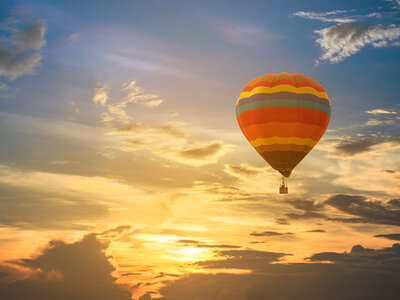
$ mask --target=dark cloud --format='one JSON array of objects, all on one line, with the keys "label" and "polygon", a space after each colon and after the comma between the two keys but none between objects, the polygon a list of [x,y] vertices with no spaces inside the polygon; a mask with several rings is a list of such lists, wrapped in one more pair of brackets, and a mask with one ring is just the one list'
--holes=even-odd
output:
[{"label": "dark cloud", "polygon": [[[394,199],[387,201],[379,200],[360,195],[355,195],[340,194],[331,196],[323,202],[316,202],[312,200],[291,200],[286,202],[294,208],[302,211],[302,213],[286,213],[284,218],[280,218],[275,221],[280,224],[288,225],[290,220],[315,219],[322,219],[330,221],[335,221],[349,223],[363,223],[378,224],[395,225],[400,226],[400,199]],[[329,208],[333,208],[347,215],[342,217],[333,217],[329,215]]]},{"label": "dark cloud", "polygon": [[385,239],[400,241],[400,233],[397,233],[393,234],[379,234],[374,236],[374,237],[387,238]]},{"label": "dark cloud", "polygon": [[383,224],[400,226],[400,208],[398,199],[393,199],[387,202],[384,202],[370,199],[364,196],[352,195],[342,195],[341,194],[332,196],[323,203],[332,207],[353,217],[347,218],[331,218],[331,220],[354,223],[362,223]]},{"label": "dark cloud", "polygon": [[334,153],[341,156],[352,156],[363,153],[371,151],[372,147],[384,143],[389,143],[397,146],[400,142],[400,136],[370,136],[361,136],[345,137],[338,140],[333,140],[337,142],[337,144],[334,148]]},{"label": "dark cloud", "polygon": [[276,220],[279,224],[283,224],[287,225],[289,220],[313,219],[325,219],[326,215],[320,211],[324,210],[323,209],[323,203],[319,203],[312,200],[293,199],[286,202],[295,209],[303,211],[300,214],[296,213],[285,213],[286,219],[281,218]]},{"label": "dark cloud", "polygon": [[[9,33],[9,36],[2,36],[0,47],[0,76],[5,76],[12,80],[25,74],[33,74],[35,68],[39,65],[42,58],[40,54],[40,49],[44,46],[45,42],[46,25],[42,20],[36,20],[27,22],[20,19],[16,19],[12,22],[3,22],[1,27],[3,31]],[[11,17],[16,18],[16,16]]]},{"label": "dark cloud", "polygon": [[107,215],[108,211],[107,207],[91,199],[88,199],[79,194],[73,195],[61,195],[55,192],[43,192],[26,188],[12,186],[4,184],[0,184],[0,224],[3,225],[29,229],[29,228],[74,229],[88,229],[88,227],[81,225],[82,221],[96,220]]},{"label": "dark cloud", "polygon": [[355,138],[343,140],[335,147],[335,151],[339,154],[341,154],[345,156],[349,156],[370,151],[372,146],[382,143],[382,140],[374,139],[370,137],[364,137],[362,138]]},{"label": "dark cloud", "polygon": [[36,20],[24,27],[16,30],[15,37],[15,42],[17,46],[21,49],[39,49],[44,46],[46,42],[44,36],[45,38],[46,27],[44,22],[40,20]]},{"label": "dark cloud", "polygon": [[376,269],[388,271],[392,271],[400,275],[399,269],[398,268],[400,264],[400,244],[393,244],[392,247],[375,250],[373,249],[365,248],[360,245],[354,245],[349,253],[324,252],[313,255],[307,259],[314,262],[328,261],[336,264],[337,265],[354,266],[360,269]]},{"label": "dark cloud", "polygon": [[322,233],[327,232],[325,230],[317,229],[315,230],[310,230],[305,232],[314,233]]},{"label": "dark cloud", "polygon": [[127,225],[123,225],[112,228],[101,233],[100,234],[100,235],[107,236],[113,236],[117,235],[117,236],[121,235],[126,232],[129,231],[131,231],[132,227],[133,226]]},{"label": "dark cloud", "polygon": [[289,232],[283,233],[271,231],[264,231],[262,232],[253,232],[249,234],[252,236],[275,236],[290,235],[294,233]]},{"label": "dark cloud", "polygon": [[[203,300],[229,300],[233,299],[246,300],[272,299],[277,300],[303,300],[314,299],[335,300],[339,299],[356,300],[392,300],[397,299],[400,291],[400,272],[398,267],[400,258],[400,245],[396,243],[393,247],[376,250],[364,248],[360,246],[353,247],[350,253],[318,253],[309,258],[311,263],[302,263],[282,264],[277,261],[286,254],[250,250],[244,251],[223,251],[216,253],[219,260],[205,261],[198,264],[208,268],[233,268],[254,270],[252,273],[242,274],[219,273],[215,274],[191,274],[174,281],[164,281],[165,286],[159,291],[163,296],[162,300],[186,300],[190,299]],[[321,261],[328,261],[331,263],[325,263]]]},{"label": "dark cloud", "polygon": [[290,254],[279,253],[262,251],[253,250],[249,249],[250,250],[230,250],[216,251],[218,259],[222,257],[225,259],[215,260],[209,260],[199,262],[196,264],[204,268],[225,268],[246,269],[257,270],[268,264],[272,262],[277,262],[283,257]]},{"label": "dark cloud", "polygon": [[115,270],[104,253],[107,245],[98,240],[94,234],[86,235],[82,240],[75,243],[69,244],[59,241],[51,241],[41,254],[36,257],[29,259],[22,259],[8,263],[18,267],[28,268],[33,271],[32,275],[26,279],[18,279],[12,282],[0,282],[0,299],[14,299],[47,300],[53,299],[102,300],[130,300],[130,292],[124,291],[116,284],[116,280],[111,273]]}]

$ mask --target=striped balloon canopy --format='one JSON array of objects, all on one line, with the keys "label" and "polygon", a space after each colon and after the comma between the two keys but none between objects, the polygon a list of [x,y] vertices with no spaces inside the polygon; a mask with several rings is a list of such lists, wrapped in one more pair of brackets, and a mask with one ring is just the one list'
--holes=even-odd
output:
[{"label": "striped balloon canopy", "polygon": [[324,133],[330,120],[331,105],[327,93],[319,83],[312,79],[299,74],[279,73],[281,74],[268,74],[250,81],[243,89],[236,103],[236,112],[238,124],[246,138],[256,150],[271,166],[285,177],[289,177],[292,171],[316,144]]}]

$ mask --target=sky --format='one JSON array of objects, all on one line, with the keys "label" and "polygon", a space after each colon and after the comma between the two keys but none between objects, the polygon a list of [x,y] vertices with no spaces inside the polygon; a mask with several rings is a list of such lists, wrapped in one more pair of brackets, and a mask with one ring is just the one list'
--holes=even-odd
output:
[{"label": "sky", "polygon": [[[398,95],[400,75],[400,4],[399,0],[303,1],[160,1],[40,1],[1,1],[0,9],[0,299],[159,299],[168,300],[337,299],[395,299],[400,291],[400,104]],[[288,180],[289,195],[278,195],[281,175],[271,168],[243,137],[236,120],[235,104],[244,85],[265,73],[299,73],[318,81],[326,90],[332,105],[330,124],[322,139],[296,168]]]}]

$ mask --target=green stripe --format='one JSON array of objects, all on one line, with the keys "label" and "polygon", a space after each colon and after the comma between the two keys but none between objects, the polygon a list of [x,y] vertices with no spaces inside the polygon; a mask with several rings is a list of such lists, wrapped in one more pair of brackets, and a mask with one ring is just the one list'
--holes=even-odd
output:
[{"label": "green stripe", "polygon": [[330,116],[331,109],[328,106],[320,104],[321,103],[294,99],[267,99],[269,100],[256,101],[242,105],[237,107],[236,112],[237,117],[244,112],[248,110],[252,110],[269,107],[300,107],[308,109],[319,110],[329,115]]}]

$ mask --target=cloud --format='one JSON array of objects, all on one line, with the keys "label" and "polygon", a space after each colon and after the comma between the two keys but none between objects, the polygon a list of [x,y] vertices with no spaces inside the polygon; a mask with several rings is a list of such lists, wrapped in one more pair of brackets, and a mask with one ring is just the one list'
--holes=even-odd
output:
[{"label": "cloud", "polygon": [[255,23],[244,23],[231,21],[224,19],[220,19],[212,22],[212,26],[217,33],[226,41],[232,44],[238,45],[251,46],[255,46],[266,42],[267,41],[275,39],[282,38],[283,37],[267,32],[262,25]]},{"label": "cloud", "polygon": [[176,242],[183,246],[187,246],[199,248],[208,248],[227,249],[237,249],[242,247],[240,246],[223,244],[210,244],[199,241],[193,240],[179,240]]},{"label": "cloud", "polygon": [[[380,200],[360,195],[354,195],[336,194],[328,197],[325,201],[317,203],[311,200],[293,200],[286,202],[296,209],[303,211],[301,214],[297,213],[286,213],[284,218],[275,220],[281,224],[287,224],[291,220],[314,219],[320,219],[337,222],[352,223],[380,224],[389,225],[400,226],[400,205],[398,199],[393,199],[389,201]],[[319,230],[312,230],[311,232],[324,232]]]},{"label": "cloud", "polygon": [[223,259],[201,261],[196,264],[204,268],[209,268],[213,269],[217,268],[234,269],[240,269],[259,270],[271,263],[280,261],[280,259],[289,254],[279,253],[273,252],[261,251],[249,249],[250,250],[224,250],[216,252],[216,256]]},{"label": "cloud", "polygon": [[325,230],[317,229],[315,230],[309,230],[305,232],[314,233],[322,233],[327,232]]},{"label": "cloud", "polygon": [[380,139],[375,138],[371,137],[364,137],[358,138],[354,137],[350,139],[343,139],[335,148],[335,152],[342,155],[346,156],[350,156],[355,155],[361,153],[367,152],[372,150],[372,146],[382,143],[383,141]]},{"label": "cloud", "polygon": [[46,32],[46,26],[44,22],[40,20],[37,20],[32,22],[25,27],[21,28],[15,30],[14,36],[12,38],[13,42],[16,44],[19,49],[33,49],[38,50],[44,46],[46,42],[44,37]]},{"label": "cloud", "polygon": [[303,212],[301,214],[295,213],[286,213],[285,215],[286,219],[283,218],[275,220],[281,224],[289,224],[288,220],[314,219],[325,219],[326,215],[322,212],[323,208],[323,204],[310,200],[294,199],[296,200],[290,200],[286,202],[294,208]]},{"label": "cloud", "polygon": [[388,271],[397,271],[396,266],[400,261],[400,244],[393,244],[392,247],[385,248],[377,250],[366,248],[360,245],[354,245],[349,253],[324,252],[315,254],[308,258],[309,261],[318,262],[326,261],[334,263],[337,265],[354,266],[365,270],[379,268]]},{"label": "cloud", "polygon": [[108,91],[107,91],[109,88],[108,84],[103,86],[99,86],[94,89],[94,95],[92,99],[93,102],[99,104],[105,107],[109,98],[108,95]]},{"label": "cloud", "polygon": [[108,246],[102,242],[98,240],[94,234],[86,235],[82,240],[70,244],[57,240],[51,241],[45,249],[38,256],[28,259],[22,259],[15,261],[8,262],[8,265],[18,269],[30,270],[26,279],[22,280],[18,279],[8,282],[0,282],[0,292],[3,298],[8,299],[56,299],[107,300],[111,299],[120,300],[131,300],[129,291],[124,291],[116,283],[116,279],[112,274],[115,269],[104,252]]},{"label": "cloud", "polygon": [[213,157],[217,154],[223,150],[223,143],[218,141],[216,141],[205,145],[192,147],[188,149],[186,149],[180,152],[180,156],[187,159],[208,159]]},{"label": "cloud", "polygon": [[321,147],[328,146],[325,150],[331,152],[331,157],[338,158],[358,157],[360,155],[365,153],[374,152],[381,153],[387,151],[393,150],[398,148],[400,144],[400,136],[381,135],[371,134],[367,136],[363,135],[350,136],[346,136],[339,139],[329,140],[324,141]]},{"label": "cloud", "polygon": [[282,233],[277,232],[273,231],[265,231],[261,232],[253,232],[249,234],[252,236],[278,236],[287,235],[291,235],[294,234],[290,232]]},{"label": "cloud", "polygon": [[117,100],[109,96],[109,85],[99,86],[95,89],[96,90],[92,101],[106,107],[107,111],[102,114],[102,122],[108,127],[113,130],[107,134],[122,137],[122,144],[115,149],[125,152],[133,152],[142,150],[146,150],[160,157],[169,159],[178,162],[198,166],[206,164],[215,163],[221,156],[230,151],[233,145],[228,145],[221,141],[217,140],[207,140],[197,141],[192,138],[188,131],[184,127],[186,123],[174,121],[165,122],[160,125],[148,124],[135,120],[131,114],[127,110],[129,104],[137,104],[148,109],[156,109],[164,100],[158,95],[149,93],[137,85],[136,80],[122,84],[120,91],[123,95]]},{"label": "cloud", "polygon": [[136,81],[132,81],[129,83],[124,83],[121,87],[121,91],[128,92],[119,104],[120,105],[125,105],[128,103],[136,103],[148,108],[154,108],[160,105],[164,100],[157,95],[148,93],[142,88],[137,85]]},{"label": "cloud", "polygon": [[324,61],[328,61],[332,63],[338,63],[350,56],[355,54],[367,45],[371,45],[375,48],[388,47],[398,40],[400,36],[400,26],[392,24],[390,25],[384,25],[380,24],[376,25],[368,25],[359,23],[357,24],[341,24],[319,30],[313,31],[319,36],[316,40],[316,43],[321,47],[323,54],[315,61],[317,65]]},{"label": "cloud", "polygon": [[353,217],[347,218],[348,217],[338,218],[329,218],[332,220],[350,223],[360,223],[383,224],[400,226],[400,206],[396,199],[390,201],[384,202],[365,197],[366,196],[352,195],[344,195],[340,194],[332,196],[325,201],[323,205],[328,205],[336,209]]},{"label": "cloud", "polygon": [[35,68],[40,64],[42,57],[39,50],[46,44],[45,35],[47,28],[45,23],[41,20],[28,21],[22,20],[15,12],[14,15],[1,24],[1,29],[9,35],[7,36],[3,36],[0,42],[0,76],[4,76],[11,80],[13,80],[23,75],[30,74],[34,74]]},{"label": "cloud", "polygon": [[258,168],[245,164],[238,165],[226,164],[225,167],[225,172],[236,177],[243,178],[251,178],[261,174],[261,172]]},{"label": "cloud", "polygon": [[385,239],[400,241],[400,233],[397,233],[393,234],[382,234],[374,235],[374,237],[387,238]]},{"label": "cloud", "polygon": [[68,229],[86,229],[87,225],[80,224],[82,220],[96,220],[109,214],[106,206],[93,201],[88,197],[82,197],[82,195],[60,195],[57,193],[38,191],[33,188],[11,186],[7,184],[0,183],[0,224],[15,227],[27,229],[37,228]]},{"label": "cloud", "polygon": [[78,33],[74,33],[70,35],[67,38],[67,45],[69,46],[76,43],[77,42],[81,40],[81,35]]},{"label": "cloud", "polygon": [[356,18],[350,18],[352,17],[340,16],[348,12],[345,10],[333,10],[335,11],[319,12],[312,12],[299,11],[294,13],[293,15],[296,16],[307,19],[313,20],[317,20],[325,22],[346,23],[356,22]]},{"label": "cloud", "polygon": [[382,114],[397,114],[397,112],[390,110],[379,108],[378,109],[374,109],[372,110],[366,111],[366,113],[371,114],[377,115]]},{"label": "cloud", "polygon": [[208,299],[223,300],[233,299],[244,300],[263,299],[286,300],[324,299],[328,300],[345,299],[361,299],[365,300],[382,299],[395,299],[400,291],[398,283],[400,279],[398,264],[400,260],[400,245],[396,244],[391,247],[376,250],[354,245],[350,253],[325,252],[312,255],[307,263],[295,263],[283,264],[279,262],[286,254],[270,252],[250,250],[217,251],[215,260],[209,260],[197,263],[207,269],[226,269],[233,268],[253,271],[245,274],[231,273],[197,274],[191,274],[172,281],[164,281],[165,286],[161,288],[162,300],[182,300],[193,299],[204,300]]}]

